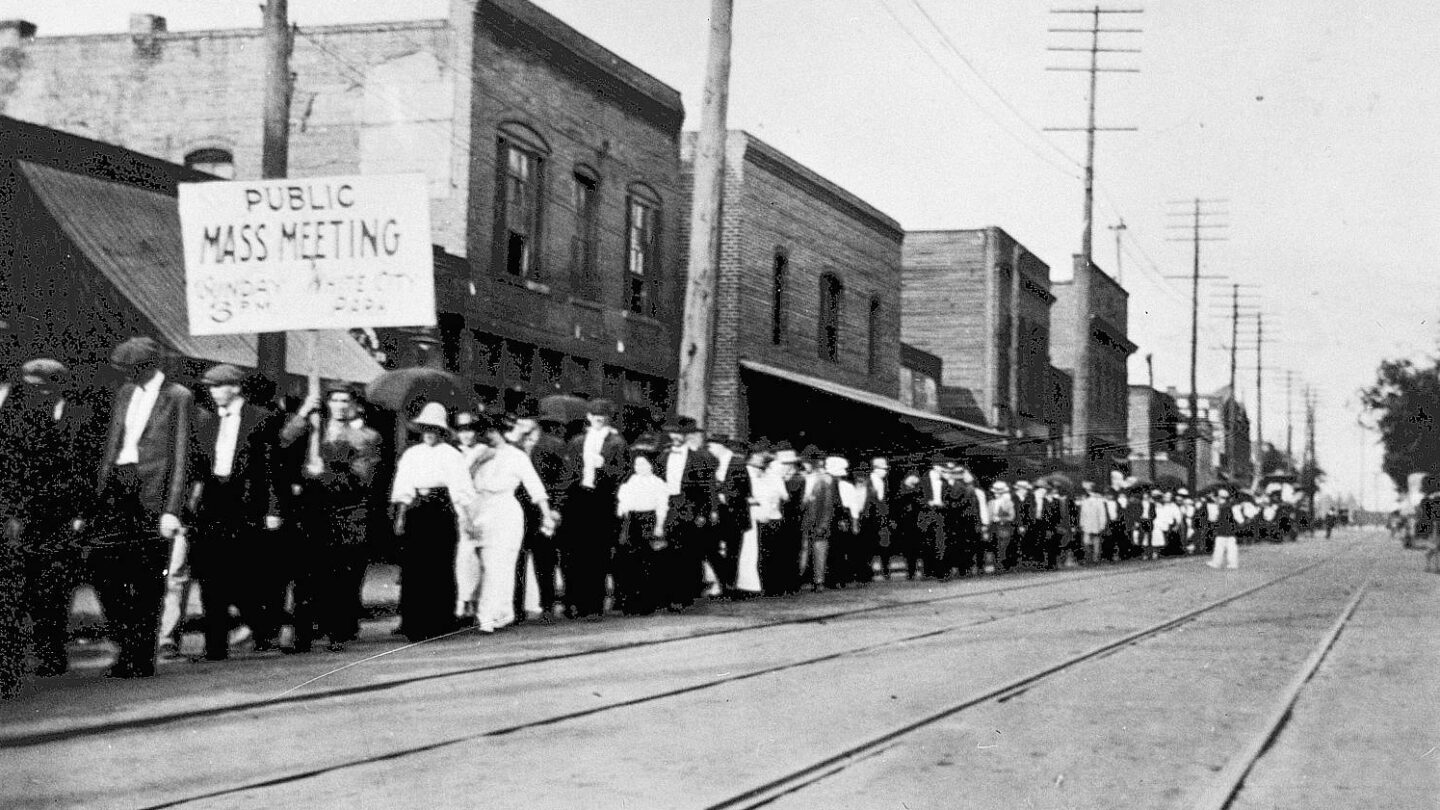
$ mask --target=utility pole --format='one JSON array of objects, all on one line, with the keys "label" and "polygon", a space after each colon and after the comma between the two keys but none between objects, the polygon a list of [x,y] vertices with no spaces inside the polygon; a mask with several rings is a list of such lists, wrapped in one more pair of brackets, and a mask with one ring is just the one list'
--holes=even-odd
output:
[{"label": "utility pole", "polygon": [[[1227,348],[1229,355],[1229,410],[1222,413],[1224,425],[1224,439],[1225,475],[1234,482],[1239,462],[1236,452],[1237,436],[1234,429],[1236,419],[1235,412],[1238,408],[1237,372],[1239,345],[1239,325],[1242,312],[1241,287],[1259,287],[1257,284],[1232,283],[1226,314],[1229,316],[1231,325],[1231,340]],[[1245,314],[1249,314],[1252,303],[1248,301],[1244,302]],[[1243,294],[1248,298],[1252,293],[1247,292]]]},{"label": "utility pole", "polygon": [[1264,476],[1263,401],[1263,343],[1264,339],[1263,318],[1263,313],[1257,312],[1256,317],[1256,433],[1256,456],[1255,473],[1257,481]]},{"label": "utility pole", "polygon": [[1108,226],[1111,231],[1115,234],[1116,250],[1116,260],[1115,264],[1116,272],[1116,281],[1123,287],[1122,243],[1122,235],[1128,228],[1122,217],[1116,225]]},{"label": "utility pole", "polygon": [[727,131],[728,89],[731,59],[733,0],[711,0],[710,30],[700,129],[696,141],[688,257],[688,271],[684,303],[678,385],[678,412],[701,421],[706,418],[712,335],[714,326],[716,279],[719,261]]},{"label": "utility pole", "polygon": [[1049,46],[1049,51],[1089,53],[1089,67],[1067,66],[1050,66],[1046,70],[1088,73],[1089,85],[1087,123],[1085,127],[1050,127],[1045,131],[1083,131],[1087,134],[1081,255],[1074,273],[1073,288],[1077,313],[1073,338],[1075,342],[1072,397],[1072,453],[1088,460],[1090,447],[1090,377],[1092,296],[1091,278],[1094,268],[1092,247],[1095,137],[1097,131],[1136,131],[1137,127],[1097,127],[1096,122],[1098,75],[1103,72],[1122,73],[1139,73],[1138,68],[1100,67],[1099,53],[1140,53],[1138,48],[1101,48],[1100,34],[1139,34],[1141,28],[1101,28],[1102,15],[1131,15],[1143,13],[1143,8],[1107,9],[1096,4],[1093,8],[1052,9],[1052,14],[1089,15],[1092,23],[1088,28],[1050,28],[1051,33],[1080,33],[1089,35],[1089,46]]},{"label": "utility pole", "polygon": [[[1149,445],[1147,451],[1149,478],[1153,487],[1156,480],[1156,467],[1154,434],[1155,432],[1153,415],[1148,413],[1149,409],[1147,404],[1147,416],[1151,417],[1151,425],[1149,429]],[[1149,392],[1146,396],[1152,398],[1155,391],[1154,384],[1153,353],[1147,353],[1145,357]]]},{"label": "utility pole", "polygon": [[[1316,404],[1314,390],[1307,385],[1304,394],[1306,413],[1306,446],[1303,454],[1304,458],[1301,468],[1302,474],[1310,474],[1319,467],[1316,459],[1315,436],[1315,412]],[[1315,499],[1318,482],[1312,477],[1309,482],[1310,488],[1308,494],[1310,519],[1313,523],[1315,512]]]},{"label": "utility pole", "polygon": [[[1199,285],[1201,279],[1217,279],[1225,277],[1218,275],[1200,275],[1200,245],[1202,241],[1223,241],[1223,237],[1202,237],[1202,230],[1225,227],[1224,225],[1202,222],[1202,216],[1216,215],[1212,212],[1202,211],[1202,204],[1222,201],[1197,198],[1193,200],[1193,223],[1189,227],[1193,233],[1189,240],[1173,239],[1169,241],[1193,241],[1193,257],[1192,272],[1189,276],[1192,286],[1191,306],[1190,387],[1188,402],[1189,410],[1187,430],[1187,447],[1189,459],[1188,484],[1192,492],[1198,489],[1199,466],[1200,462],[1198,450],[1198,317]],[[1172,228],[1183,228],[1187,226],[1166,226]],[[1170,276],[1167,278],[1186,278],[1183,276]]]},{"label": "utility pole", "polygon": [[[288,172],[288,143],[292,79],[289,65],[293,42],[288,23],[288,0],[267,0],[263,6],[264,80],[262,163],[262,179],[285,178]],[[283,383],[286,370],[286,332],[271,332],[257,335],[257,371],[279,386]]]},{"label": "utility pole", "polygon": [[1286,454],[1287,460],[1293,463],[1293,372],[1288,369],[1285,373],[1286,391]]}]

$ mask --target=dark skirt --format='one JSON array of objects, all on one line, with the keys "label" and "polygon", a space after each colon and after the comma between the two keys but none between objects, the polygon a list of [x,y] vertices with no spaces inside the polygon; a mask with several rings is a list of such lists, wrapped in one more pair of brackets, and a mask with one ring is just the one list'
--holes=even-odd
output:
[{"label": "dark skirt", "polygon": [[458,542],[457,519],[448,494],[443,491],[434,491],[419,498],[406,510],[404,535],[400,540],[401,583],[400,608],[403,635],[412,640],[430,638],[446,633],[455,627],[454,610],[456,595],[454,566]]},{"label": "dark skirt", "polygon": [[620,543],[616,551],[613,573],[614,579],[614,607],[626,615],[646,615],[667,604],[660,587],[658,567],[665,561],[666,549],[657,550],[653,548],[656,513],[652,511],[629,513],[623,517],[620,532]]}]

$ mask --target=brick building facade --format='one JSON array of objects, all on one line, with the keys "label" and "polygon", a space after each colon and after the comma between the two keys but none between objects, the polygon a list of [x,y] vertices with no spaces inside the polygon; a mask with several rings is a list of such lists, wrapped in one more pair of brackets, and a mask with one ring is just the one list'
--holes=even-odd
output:
[{"label": "brick building facade", "polygon": [[948,395],[952,408],[973,409],[990,427],[1034,439],[1059,439],[1068,416],[1058,411],[1050,374],[1050,309],[1056,298],[1050,292],[1049,267],[1003,230],[994,226],[982,229],[907,232],[904,245],[902,332],[905,342],[938,355],[943,359],[944,380]]},{"label": "brick building facade", "polygon": [[1084,438],[1083,445],[1089,448],[1088,460],[1095,462],[1127,455],[1129,398],[1127,361],[1137,346],[1127,338],[1128,308],[1128,292],[1097,266],[1086,267],[1077,255],[1074,260],[1074,273],[1090,272],[1090,310],[1081,314],[1075,293],[1073,280],[1057,281],[1050,286],[1056,300],[1051,310],[1051,353],[1055,367],[1073,374],[1076,354],[1075,338],[1078,317],[1086,317],[1090,321],[1089,425],[1071,425],[1070,432]]},{"label": "brick building facade", "polygon": [[1133,474],[1155,482],[1161,475],[1186,481],[1187,473],[1179,437],[1181,431],[1179,407],[1173,392],[1161,392],[1147,385],[1130,385],[1128,426],[1129,440],[1129,457]]},{"label": "brick building facade", "polygon": [[[291,176],[423,172],[430,183],[433,239],[453,260],[436,265],[441,354],[446,365],[472,379],[483,399],[505,398],[505,392],[607,394],[627,404],[634,415],[668,408],[675,377],[681,254],[680,130],[684,113],[679,94],[525,0],[453,0],[447,20],[300,28],[294,40],[289,169]],[[259,29],[169,33],[160,17],[134,15],[129,33],[40,38],[18,23],[0,24],[0,101],[6,114],[114,143],[225,176],[252,177],[259,175],[263,53]]]}]

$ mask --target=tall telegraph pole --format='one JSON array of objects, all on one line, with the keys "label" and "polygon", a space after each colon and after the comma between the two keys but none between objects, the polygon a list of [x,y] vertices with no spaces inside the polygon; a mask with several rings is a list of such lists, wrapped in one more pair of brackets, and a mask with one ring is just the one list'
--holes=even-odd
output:
[{"label": "tall telegraph pole", "polygon": [[1129,229],[1122,217],[1117,224],[1107,227],[1115,234],[1116,252],[1116,259],[1115,266],[1117,283],[1123,286],[1122,243],[1123,232]]},{"label": "tall telegraph pole", "polygon": [[678,412],[703,422],[706,417],[712,334],[714,321],[716,279],[720,253],[729,77],[731,62],[733,0],[711,0],[710,32],[700,129],[697,136],[694,160],[692,205],[688,252],[688,271],[684,303],[678,385]]},{"label": "tall telegraph pole", "polygon": [[[287,177],[288,169],[288,143],[292,78],[290,71],[290,58],[293,42],[288,23],[288,0],[266,0],[263,10],[264,66],[263,134],[261,175],[266,179]],[[272,332],[257,335],[257,371],[278,385],[282,383],[286,369],[286,333]]]},{"label": "tall telegraph pole", "polygon": [[1198,490],[1199,467],[1200,463],[1198,451],[1198,316],[1199,286],[1201,279],[1219,279],[1225,276],[1213,275],[1202,276],[1200,272],[1201,241],[1222,241],[1223,237],[1202,237],[1203,230],[1224,227],[1220,224],[1202,221],[1202,217],[1217,215],[1212,211],[1202,211],[1202,205],[1223,200],[1207,200],[1196,197],[1193,201],[1193,222],[1190,226],[1176,225],[1171,228],[1187,228],[1192,230],[1192,237],[1170,241],[1193,241],[1193,254],[1192,273],[1187,276],[1172,276],[1168,278],[1188,278],[1192,285],[1191,308],[1190,375],[1190,387],[1188,399],[1189,412],[1187,422],[1187,446],[1189,461],[1187,475],[1189,488],[1192,492]]},{"label": "tall telegraph pole", "polygon": [[1138,53],[1140,49],[1100,47],[1101,34],[1139,34],[1140,28],[1101,28],[1102,15],[1133,15],[1143,13],[1139,8],[1109,9],[1096,5],[1091,8],[1055,9],[1050,13],[1066,15],[1089,15],[1091,24],[1086,28],[1050,28],[1051,33],[1089,34],[1089,46],[1050,46],[1051,51],[1089,53],[1089,67],[1069,66],[1051,66],[1046,70],[1088,73],[1089,85],[1087,123],[1085,127],[1049,127],[1046,131],[1083,131],[1087,134],[1084,174],[1084,197],[1081,257],[1074,273],[1073,288],[1077,313],[1075,320],[1072,404],[1072,453],[1084,459],[1088,458],[1090,443],[1090,400],[1091,314],[1092,310],[1091,277],[1093,270],[1093,211],[1095,135],[1099,131],[1135,131],[1136,127],[1100,127],[1096,125],[1096,107],[1099,73],[1139,73],[1138,68],[1102,67],[1099,63],[1100,53]]}]

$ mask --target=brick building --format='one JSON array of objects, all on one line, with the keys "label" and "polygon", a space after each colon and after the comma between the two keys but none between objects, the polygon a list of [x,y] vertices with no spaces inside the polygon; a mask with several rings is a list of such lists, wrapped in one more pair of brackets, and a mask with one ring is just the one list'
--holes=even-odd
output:
[{"label": "brick building", "polygon": [[[710,430],[739,437],[764,436],[854,452],[897,446],[931,444],[937,434],[960,443],[965,436],[991,438],[990,433],[903,403],[898,398],[900,378],[900,274],[903,231],[893,219],[750,134],[733,130],[727,137],[721,260],[717,276],[716,319],[707,420]],[[688,172],[693,159],[694,133],[686,135],[683,153]]]},{"label": "brick building", "polygon": [[[1242,485],[1249,485],[1254,475],[1254,464],[1250,421],[1244,405],[1236,400],[1228,385],[1212,393],[1198,395],[1197,402],[1199,415],[1197,421],[1202,473],[1208,473],[1212,481],[1222,477],[1229,481]],[[1178,393],[1173,387],[1169,390],[1177,399],[1182,433],[1187,429],[1190,413],[1188,396]]]},{"label": "brick building", "polygon": [[907,232],[904,243],[902,333],[906,342],[942,357],[944,372],[942,399],[957,417],[980,417],[989,427],[1039,442],[1033,445],[1043,451],[1050,439],[1057,445],[1069,416],[1057,410],[1050,370],[1050,309],[1056,298],[1050,293],[1049,267],[1003,230],[994,226],[982,229]]},{"label": "brick building", "polygon": [[1070,432],[1088,451],[1082,461],[1088,474],[1102,475],[1109,460],[1127,456],[1129,399],[1127,360],[1137,346],[1127,338],[1128,292],[1097,266],[1084,267],[1080,257],[1075,256],[1074,273],[1090,272],[1090,306],[1088,312],[1080,313],[1073,280],[1054,281],[1050,289],[1056,299],[1051,311],[1051,354],[1054,365],[1074,377],[1076,351],[1075,340],[1078,318],[1087,317],[1090,324],[1089,425],[1071,425]]},{"label": "brick building", "polygon": [[[667,408],[675,374],[680,284],[680,130],[684,114],[679,94],[525,0],[453,0],[446,20],[301,28],[294,40],[289,169],[291,176],[423,172],[430,182],[433,239],[451,258],[436,265],[440,355],[446,365],[472,379],[481,398],[500,399],[504,392],[605,394],[621,400],[636,417]],[[162,18],[134,14],[129,33],[39,38],[28,24],[0,23],[0,103],[7,114],[111,142],[224,176],[257,177],[260,163],[262,47],[259,29],[169,33]]]},{"label": "brick building", "polygon": [[1155,482],[1162,476],[1187,480],[1187,469],[1179,439],[1181,428],[1179,407],[1173,392],[1162,392],[1146,385],[1130,385],[1128,426],[1129,438],[1129,458],[1133,474]]}]

